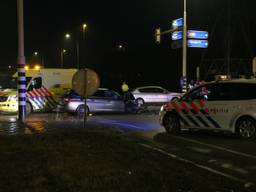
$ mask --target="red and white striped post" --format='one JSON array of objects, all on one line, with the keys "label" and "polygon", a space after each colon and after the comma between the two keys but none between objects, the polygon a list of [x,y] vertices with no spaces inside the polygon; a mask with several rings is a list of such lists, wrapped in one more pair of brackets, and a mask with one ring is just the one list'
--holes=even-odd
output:
[{"label": "red and white striped post", "polygon": [[18,97],[19,105],[18,120],[21,122],[25,122],[26,116],[26,80],[25,65],[24,46],[24,27],[23,8],[23,0],[17,0],[17,10],[18,30]]}]

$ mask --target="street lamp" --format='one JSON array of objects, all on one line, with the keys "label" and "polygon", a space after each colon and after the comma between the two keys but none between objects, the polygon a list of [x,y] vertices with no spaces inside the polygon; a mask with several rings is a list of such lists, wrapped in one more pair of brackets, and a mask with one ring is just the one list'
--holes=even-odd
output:
[{"label": "street lamp", "polygon": [[64,54],[66,53],[66,49],[62,49],[61,52],[60,57],[61,55],[61,68],[63,68],[64,58]]},{"label": "street lamp", "polygon": [[[76,56],[77,64],[77,68],[79,68],[80,64],[80,48],[79,39],[79,35],[76,39]],[[83,23],[85,24],[82,24],[83,40],[85,40],[85,31],[88,26],[86,25],[88,24]],[[66,33],[65,36],[66,39],[70,39],[71,37],[72,36],[68,33]],[[63,56],[63,51],[62,53],[62,58]],[[79,31],[80,33],[80,28]]]},{"label": "street lamp", "polygon": [[[79,68],[79,61],[80,63],[79,59],[80,55],[79,57],[79,40],[77,37],[75,44],[76,42],[76,54],[77,64],[77,68]],[[66,35],[65,33],[65,38],[68,39],[72,38],[71,37],[71,36],[68,32]],[[66,53],[62,51],[61,54],[62,52],[62,56],[63,58],[63,53]]]},{"label": "street lamp", "polygon": [[[34,54],[33,54],[36,60],[36,62],[41,62],[40,63],[43,67],[44,65],[44,59],[43,55],[42,55],[37,51],[35,51]],[[38,57],[39,57],[39,58],[38,59]],[[39,61],[39,60],[40,60],[41,61]]]},{"label": "street lamp", "polygon": [[66,35],[65,33],[65,38],[68,39],[70,39],[71,36],[68,32]]},{"label": "street lamp", "polygon": [[83,34],[83,40],[85,40],[85,31],[87,27],[87,24],[84,23],[82,26]]}]

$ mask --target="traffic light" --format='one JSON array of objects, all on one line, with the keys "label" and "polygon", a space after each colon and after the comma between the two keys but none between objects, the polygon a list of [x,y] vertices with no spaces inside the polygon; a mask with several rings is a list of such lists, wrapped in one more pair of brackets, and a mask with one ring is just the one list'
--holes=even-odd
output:
[{"label": "traffic light", "polygon": [[158,28],[155,30],[155,39],[156,43],[160,43],[161,41],[161,30],[162,29]]}]

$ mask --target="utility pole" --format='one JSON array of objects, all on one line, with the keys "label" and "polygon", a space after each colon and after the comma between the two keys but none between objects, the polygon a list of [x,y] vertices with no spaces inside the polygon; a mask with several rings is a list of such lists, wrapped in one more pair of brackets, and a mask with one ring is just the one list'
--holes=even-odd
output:
[{"label": "utility pole", "polygon": [[18,120],[23,123],[25,122],[26,116],[26,78],[25,65],[24,46],[24,31],[23,4],[23,0],[17,0],[17,10],[18,30],[18,101],[19,105],[18,112]]},{"label": "utility pole", "polygon": [[77,64],[77,69],[79,69],[80,65],[80,51],[79,38],[77,38],[76,41],[76,50]]},{"label": "utility pole", "polygon": [[228,78],[230,77],[231,73],[230,65],[231,49],[231,26],[232,28],[231,23],[231,0],[228,0],[228,13],[227,20],[228,24],[227,39],[227,74]]},{"label": "utility pole", "polygon": [[183,93],[187,92],[187,87],[188,89],[187,82],[187,0],[184,0],[184,4],[183,21],[183,47],[182,45],[183,49],[182,64],[182,72],[183,84],[182,91]]}]

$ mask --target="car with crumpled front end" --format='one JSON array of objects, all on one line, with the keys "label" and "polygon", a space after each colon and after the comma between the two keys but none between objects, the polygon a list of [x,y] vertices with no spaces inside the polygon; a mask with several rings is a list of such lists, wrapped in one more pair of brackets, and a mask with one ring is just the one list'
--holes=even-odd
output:
[{"label": "car with crumpled front end", "polygon": [[[99,88],[96,92],[96,93],[91,96],[87,97],[86,102],[86,114],[92,113],[107,112],[124,112],[126,111],[126,107],[123,98],[116,92],[112,90],[104,88]],[[66,94],[63,99],[64,109],[67,112],[75,114],[80,115],[84,114],[85,108],[85,99],[77,94],[74,90],[69,90]]]}]

